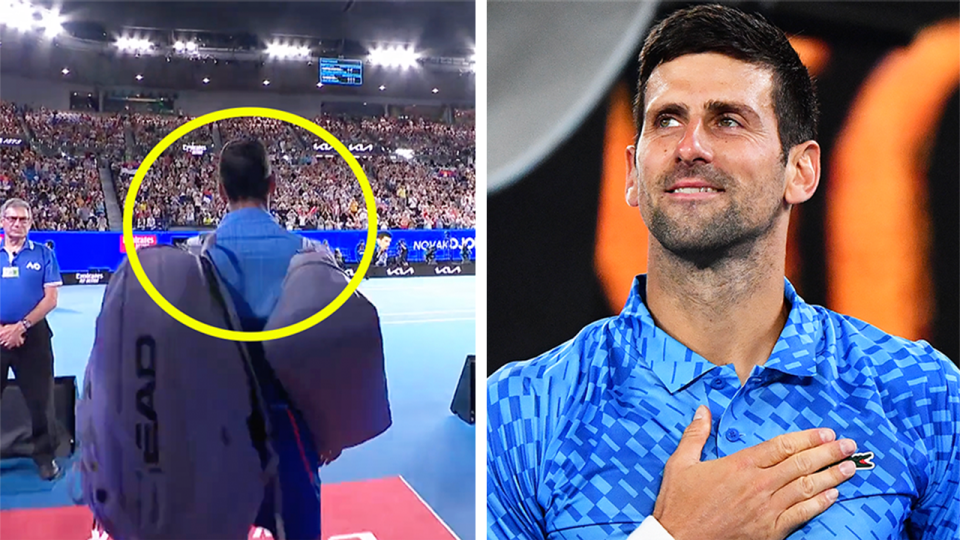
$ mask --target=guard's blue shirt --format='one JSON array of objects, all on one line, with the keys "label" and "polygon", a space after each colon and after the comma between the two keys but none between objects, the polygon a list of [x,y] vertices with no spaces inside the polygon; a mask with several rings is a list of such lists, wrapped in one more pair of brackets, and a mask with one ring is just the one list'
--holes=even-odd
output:
[{"label": "guard's blue shirt", "polygon": [[[226,288],[230,293],[244,331],[262,331],[280,297],[283,283],[291,260],[308,241],[280,227],[265,210],[258,208],[244,208],[227,213],[217,227],[215,243],[208,251]],[[310,431],[298,410],[289,406],[279,384],[264,358],[253,355],[252,361],[268,406],[273,430],[273,446],[279,457],[279,475],[282,494],[282,515],[287,538],[292,540],[320,538],[320,491],[318,474],[319,460]],[[255,521],[256,525],[276,531],[274,497],[271,485],[266,488],[263,504]]]},{"label": "guard's blue shirt", "polygon": [[657,328],[644,303],[646,276],[639,276],[621,315],[588,325],[574,339],[533,360],[506,365],[488,380],[488,519],[489,539],[593,539],[626,538],[653,510],[666,463],[699,404],[710,406],[714,424],[702,456],[705,460],[726,456],[788,432],[826,426],[858,443],[857,453],[872,452],[873,469],[858,469],[854,477],[839,486],[839,500],[788,538],[792,539],[895,539],[956,540],[960,533],[960,370],[925,342],[899,339],[863,322],[804,302],[787,281],[784,296],[791,306],[787,322],[766,364],[755,368],[742,387],[733,365],[716,366]]},{"label": "guard's blue shirt", "polygon": [[5,247],[5,237],[0,243],[0,265],[2,272],[0,279],[0,324],[10,324],[20,321],[30,313],[44,297],[46,286],[62,286],[60,270],[53,252],[44,245],[27,239],[17,254],[11,258]]}]

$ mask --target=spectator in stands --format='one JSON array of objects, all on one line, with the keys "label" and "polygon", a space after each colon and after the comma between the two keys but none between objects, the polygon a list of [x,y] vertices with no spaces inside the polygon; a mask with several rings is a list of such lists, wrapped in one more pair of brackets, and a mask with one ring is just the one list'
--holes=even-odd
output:
[{"label": "spectator in stands", "polygon": [[[226,209],[216,194],[214,140],[249,134],[266,140],[279,185],[271,212],[279,223],[290,229],[348,230],[366,228],[366,211],[362,193],[349,167],[337,155],[312,151],[318,137],[286,122],[260,118],[236,118],[195,130],[158,158],[141,184],[134,219],[135,227],[161,230],[174,226],[216,226]],[[12,104],[0,102],[5,114],[0,129],[11,130],[24,122],[47,149],[55,148],[63,154],[51,158],[31,147],[0,149],[0,198],[23,197],[36,207],[35,230],[109,230],[96,153],[106,154],[118,202],[122,210],[137,161],[125,161],[122,156],[141,157],[166,135],[191,118],[132,113],[128,116],[54,111],[42,108],[20,117]],[[402,228],[473,227],[475,222],[475,182],[472,162],[474,133],[470,111],[456,111],[454,125],[417,118],[359,118],[322,116],[314,120],[347,144],[370,144],[373,149],[358,154],[377,200],[379,228]],[[207,151],[197,156],[183,150],[183,144],[202,145]],[[392,152],[400,147],[414,151],[410,159],[401,158]],[[126,132],[134,146],[127,149]]]}]

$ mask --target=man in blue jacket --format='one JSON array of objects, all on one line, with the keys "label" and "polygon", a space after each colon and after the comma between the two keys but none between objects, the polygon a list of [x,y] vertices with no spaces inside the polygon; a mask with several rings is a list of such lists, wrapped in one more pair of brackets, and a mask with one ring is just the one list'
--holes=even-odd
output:
[{"label": "man in blue jacket", "polygon": [[[244,331],[262,331],[278,300],[290,260],[311,241],[285,230],[268,213],[270,198],[276,187],[265,146],[257,139],[241,139],[228,142],[221,151],[219,167],[219,193],[229,209],[217,228],[215,244],[207,250],[231,296]],[[339,457],[340,449],[317,449],[302,415],[292,403],[264,357],[261,344],[253,343],[251,347],[255,372],[260,382],[273,429],[273,445],[279,456],[279,477],[281,489],[283,526],[288,540],[312,540],[320,537],[320,485],[318,467]],[[277,532],[275,520],[275,495],[269,486],[255,525]]]}]

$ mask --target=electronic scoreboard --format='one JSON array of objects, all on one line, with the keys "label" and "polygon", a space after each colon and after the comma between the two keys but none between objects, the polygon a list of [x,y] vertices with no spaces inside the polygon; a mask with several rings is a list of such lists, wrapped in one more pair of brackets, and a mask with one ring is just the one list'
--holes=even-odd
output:
[{"label": "electronic scoreboard", "polygon": [[319,58],[319,81],[324,85],[334,85],[357,86],[362,85],[363,79],[363,60],[330,58]]}]

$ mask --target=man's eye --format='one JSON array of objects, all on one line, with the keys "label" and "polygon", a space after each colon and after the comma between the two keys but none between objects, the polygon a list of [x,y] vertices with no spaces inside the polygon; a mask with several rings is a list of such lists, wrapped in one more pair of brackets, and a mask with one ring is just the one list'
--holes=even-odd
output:
[{"label": "man's eye", "polygon": [[663,128],[670,127],[675,127],[680,125],[678,121],[674,118],[670,117],[660,117],[656,122],[657,127]]},{"label": "man's eye", "polygon": [[718,124],[722,127],[739,127],[740,123],[732,117],[724,117],[718,120]]}]

